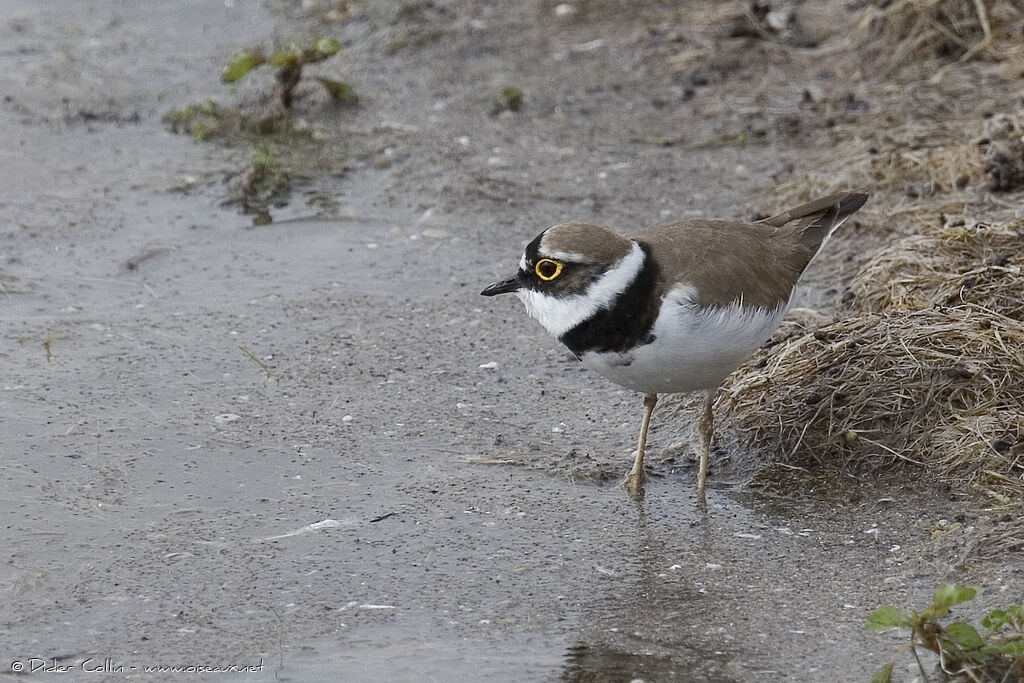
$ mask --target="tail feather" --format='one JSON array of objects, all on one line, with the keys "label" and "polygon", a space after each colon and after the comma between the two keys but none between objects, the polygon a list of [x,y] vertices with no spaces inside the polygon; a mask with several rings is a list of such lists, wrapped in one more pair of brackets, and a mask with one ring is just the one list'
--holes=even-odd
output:
[{"label": "tail feather", "polygon": [[836,229],[851,215],[861,208],[867,200],[869,195],[866,191],[857,191],[836,193],[799,206],[777,215],[762,220],[761,223],[779,228],[792,224],[792,230],[799,235],[799,239],[812,254],[816,253]]}]

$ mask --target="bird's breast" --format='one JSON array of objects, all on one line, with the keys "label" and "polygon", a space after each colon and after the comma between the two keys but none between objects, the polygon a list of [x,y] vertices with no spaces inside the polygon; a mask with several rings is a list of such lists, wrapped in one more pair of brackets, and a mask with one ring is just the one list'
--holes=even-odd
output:
[{"label": "bird's breast", "polygon": [[651,341],[620,352],[588,352],[580,355],[581,361],[588,367],[619,385],[638,391],[660,393],[688,392],[715,388],[765,342],[783,319],[788,303],[772,310],[756,307],[747,307],[738,302],[728,306],[705,308],[693,303],[692,288],[679,288],[666,296],[652,330]]}]

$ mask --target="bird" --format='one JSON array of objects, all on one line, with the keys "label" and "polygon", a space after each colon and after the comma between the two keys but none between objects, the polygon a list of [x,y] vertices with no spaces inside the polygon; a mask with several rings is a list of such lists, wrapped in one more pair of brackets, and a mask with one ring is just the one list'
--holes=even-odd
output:
[{"label": "bird", "polygon": [[608,228],[585,222],[562,223],[545,229],[526,245],[514,275],[483,288],[483,297],[515,292],[529,314],[588,368],[619,385],[643,393],[643,413],[633,466],[622,483],[634,498],[643,498],[645,477],[643,465],[650,422],[660,394],[704,392],[704,407],[698,423],[702,442],[695,491],[703,500],[714,428],[713,401],[721,382],[768,340],[789,309],[799,277],[835,231],[869,199],[867,191],[855,190],[835,193],[760,220],[690,219],[622,235]]}]

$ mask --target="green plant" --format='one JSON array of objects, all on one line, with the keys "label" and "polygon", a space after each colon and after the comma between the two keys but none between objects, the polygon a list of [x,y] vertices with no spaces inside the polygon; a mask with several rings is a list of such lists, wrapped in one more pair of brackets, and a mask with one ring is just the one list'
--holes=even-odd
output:
[{"label": "green plant", "polygon": [[[235,53],[229,61],[221,76],[221,82],[232,83],[240,80],[257,67],[263,64],[268,64],[277,68],[276,78],[281,89],[279,97],[282,104],[286,109],[291,107],[294,89],[302,78],[302,69],[306,65],[323,61],[337,53],[341,47],[339,41],[333,38],[318,38],[304,46],[295,41],[289,41],[268,56],[259,49],[246,49]],[[350,85],[338,81],[317,76],[313,78],[320,83],[333,99],[347,105],[354,105],[358,103],[358,97]]]},{"label": "green plant", "polygon": [[[926,683],[930,680],[920,659],[918,649],[923,648],[938,655],[941,680],[969,681],[976,683],[1024,681],[1024,607],[1011,605],[1005,609],[994,609],[984,616],[980,623],[981,630],[961,620],[943,625],[939,620],[949,614],[951,606],[973,599],[978,592],[975,588],[945,583],[936,589],[932,603],[921,612],[888,606],[879,607],[869,618],[866,625],[869,630],[879,633],[895,628],[910,628],[910,642],[907,647],[916,661],[922,682]],[[890,683],[895,663],[895,658],[873,674],[871,683]]]},{"label": "green plant", "polygon": [[504,111],[517,112],[521,110],[523,103],[523,93],[521,89],[512,86],[508,86],[501,89],[492,101],[491,115],[494,116]]},{"label": "green plant", "polygon": [[242,212],[253,216],[253,225],[266,225],[272,222],[269,206],[286,204],[291,191],[291,179],[288,172],[277,162],[271,149],[265,147],[256,149],[252,155],[250,168],[236,175],[229,183],[229,190],[232,196],[231,202],[241,204]]},{"label": "green plant", "polygon": [[171,131],[177,134],[189,133],[197,140],[206,140],[215,135],[219,127],[220,115],[216,103],[211,100],[206,100],[196,104],[189,105],[182,109],[172,109],[162,118],[168,125]]}]

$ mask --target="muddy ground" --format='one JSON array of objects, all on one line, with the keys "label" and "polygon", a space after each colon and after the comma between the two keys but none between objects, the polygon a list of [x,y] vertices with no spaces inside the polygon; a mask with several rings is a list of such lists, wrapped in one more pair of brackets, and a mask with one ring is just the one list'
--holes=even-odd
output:
[{"label": "muddy ground", "polygon": [[[856,477],[825,467],[785,476],[757,472],[761,454],[722,449],[715,455],[706,511],[694,501],[689,413],[655,416],[653,478],[640,505],[619,488],[640,417],[640,398],[586,372],[510,300],[484,300],[477,292],[515,267],[522,244],[547,225],[575,217],[624,228],[692,216],[750,216],[776,205],[769,188],[822,165],[834,143],[828,117],[857,117],[858,107],[797,109],[805,95],[838,102],[861,86],[839,81],[827,51],[797,39],[722,38],[724,28],[679,21],[700,4],[636,3],[628,18],[616,3],[470,2],[44,2],[7,0],[0,7],[2,306],[2,424],[0,678],[15,680],[186,680],[200,675],[146,671],[151,666],[254,667],[250,672],[203,673],[203,680],[290,681],[847,681],[864,680],[900,646],[900,637],[869,634],[863,622],[879,604],[923,605],[942,581],[973,583],[988,591],[965,615],[1020,599],[1022,568],[1012,557],[976,553],[981,532],[995,523],[981,500],[923,477]],[[264,227],[239,212],[225,180],[248,167],[253,144],[201,142],[166,131],[164,113],[208,98],[249,111],[272,105],[271,79],[264,73],[229,89],[217,81],[228,56],[239,48],[309,33],[339,37],[343,51],[316,69],[351,82],[362,99],[358,109],[336,107],[315,86],[300,86],[295,115],[317,134],[290,163],[292,195]],[[846,256],[813,266],[801,302],[830,311],[842,295]],[[806,33],[821,43],[856,19],[856,8],[832,2],[826,20],[808,10]],[[495,94],[510,85],[526,95],[522,111],[493,113]]]}]

